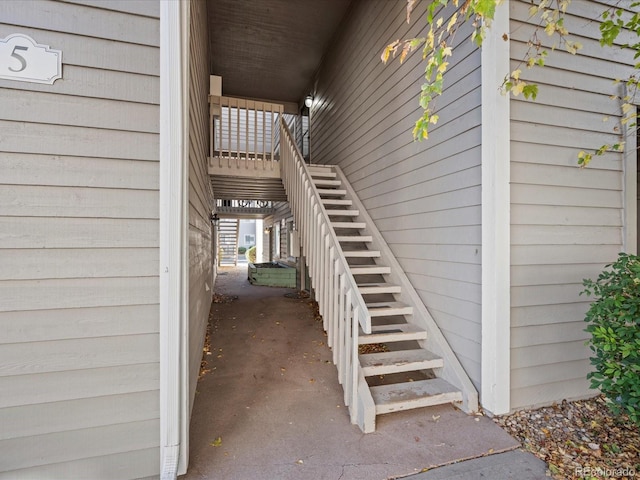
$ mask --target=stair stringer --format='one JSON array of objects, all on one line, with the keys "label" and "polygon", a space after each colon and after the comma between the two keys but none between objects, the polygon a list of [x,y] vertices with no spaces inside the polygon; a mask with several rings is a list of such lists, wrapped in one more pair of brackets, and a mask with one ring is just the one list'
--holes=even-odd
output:
[{"label": "stair stringer", "polygon": [[474,413],[478,411],[478,393],[461,364],[459,360],[451,348],[439,327],[429,312],[388,245],[341,169],[335,165],[331,165],[342,182],[342,188],[347,190],[346,197],[352,200],[354,209],[359,210],[361,219],[367,224],[366,233],[372,237],[372,249],[379,250],[384,264],[391,268],[391,274],[385,275],[391,283],[401,285],[401,293],[396,295],[400,301],[412,307],[414,312],[409,321],[427,330],[427,340],[420,341],[421,346],[443,358],[444,364],[443,368],[434,369],[434,373],[459,389],[462,393],[463,400],[459,406],[465,413]]}]

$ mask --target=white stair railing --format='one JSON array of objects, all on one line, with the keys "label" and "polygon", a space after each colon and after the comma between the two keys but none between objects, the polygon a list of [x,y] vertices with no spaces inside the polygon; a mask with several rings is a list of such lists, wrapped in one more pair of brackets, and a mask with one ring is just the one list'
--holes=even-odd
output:
[{"label": "white stair railing", "polygon": [[280,125],[281,168],[283,181],[293,215],[299,232],[303,254],[306,258],[309,274],[316,292],[316,298],[328,338],[328,343],[333,352],[333,360],[338,370],[338,378],[343,387],[345,404],[349,407],[352,424],[358,423],[358,411],[363,400],[358,396],[362,394],[362,389],[358,390],[359,374],[358,345],[359,326],[365,334],[371,333],[371,317],[346,260],[319,195],[313,184],[309,168],[305,163],[293,136],[284,121]]}]

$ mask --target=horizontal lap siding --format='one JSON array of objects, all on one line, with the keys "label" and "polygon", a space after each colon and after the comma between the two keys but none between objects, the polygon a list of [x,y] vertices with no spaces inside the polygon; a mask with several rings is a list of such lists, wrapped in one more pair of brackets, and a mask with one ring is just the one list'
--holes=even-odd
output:
[{"label": "horizontal lap siding", "polygon": [[[623,179],[622,155],[610,153],[595,159],[587,169],[576,169],[578,150],[596,150],[601,144],[618,142],[620,105],[608,97],[620,93],[619,87],[611,81],[616,77],[623,77],[633,62],[632,54],[619,49],[602,49],[597,41],[598,31],[591,21],[606,7],[586,1],[571,3],[566,26],[585,47],[575,56],[559,50],[549,54],[545,68],[523,69],[522,78],[540,84],[536,103],[513,97],[511,104],[511,366],[511,408],[518,408],[592,394],[585,376],[590,369],[583,318],[588,306],[588,299],[579,295],[583,278],[595,278],[606,263],[612,262],[622,249]],[[535,28],[527,23],[529,2],[513,0],[511,4],[511,55],[513,68],[517,67],[527,48],[525,43]],[[547,35],[537,36],[547,43]]]},{"label": "horizontal lap siding", "polygon": [[0,2],[0,37],[20,32],[63,52],[63,78],[50,85],[0,80],[0,154],[0,392],[0,478],[136,478],[157,475],[159,466],[158,233],[159,121],[159,5],[155,2],[84,1],[64,2],[37,0]]},{"label": "horizontal lap siding", "polygon": [[207,157],[209,146],[209,123],[208,101],[209,77],[207,68],[208,56],[207,50],[208,42],[206,19],[206,4],[202,2],[193,2],[191,7],[189,104],[189,119],[190,123],[189,138],[189,268],[189,341],[190,409],[193,404],[202,355],[203,346],[212,298],[213,280],[213,261],[212,228],[209,217],[213,209],[213,195],[207,169]]},{"label": "horizontal lap siding", "polygon": [[424,3],[416,6],[411,24],[407,26],[405,4],[401,2],[369,1],[356,2],[320,70],[317,79],[316,102],[311,113],[311,162],[338,164],[344,171],[413,284],[476,385],[480,383],[480,294],[481,290],[480,129],[480,54],[468,39],[468,31],[458,33],[443,95],[436,101],[440,119],[437,126],[432,126],[429,140],[414,143],[411,134],[415,120],[421,115],[417,99],[423,81],[424,64],[419,53],[411,56],[401,66],[397,59],[384,66],[379,59],[385,45],[396,39],[417,36],[424,33]]}]

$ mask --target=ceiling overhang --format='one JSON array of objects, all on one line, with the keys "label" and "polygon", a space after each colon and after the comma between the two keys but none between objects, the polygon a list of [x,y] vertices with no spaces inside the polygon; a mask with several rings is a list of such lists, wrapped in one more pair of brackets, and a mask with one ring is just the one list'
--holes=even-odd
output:
[{"label": "ceiling overhang", "polygon": [[267,99],[273,102],[300,105],[301,101],[311,90],[314,75],[320,64],[323,56],[348,9],[352,0],[208,0],[209,49],[210,59],[209,66],[210,74],[222,76],[223,95],[247,98]]}]

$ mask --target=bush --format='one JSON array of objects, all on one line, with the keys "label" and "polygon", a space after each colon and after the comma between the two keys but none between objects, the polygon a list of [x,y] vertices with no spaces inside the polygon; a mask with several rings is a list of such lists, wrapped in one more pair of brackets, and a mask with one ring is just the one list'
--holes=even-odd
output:
[{"label": "bush", "polygon": [[608,400],[610,408],[614,414],[627,413],[632,422],[640,425],[640,257],[621,253],[615,263],[608,265],[595,281],[588,279],[583,281],[585,289],[581,294],[593,295],[595,299],[586,315],[585,321],[589,323],[586,331],[592,335],[588,343],[595,356],[590,359],[596,370],[586,376],[591,382],[591,388],[599,388]]},{"label": "bush", "polygon": [[245,253],[246,257],[250,263],[255,263],[256,261],[256,248],[255,246],[251,246]]},{"label": "bush", "polygon": [[238,254],[245,254],[246,250],[247,251],[246,247],[242,246],[238,247]]}]

